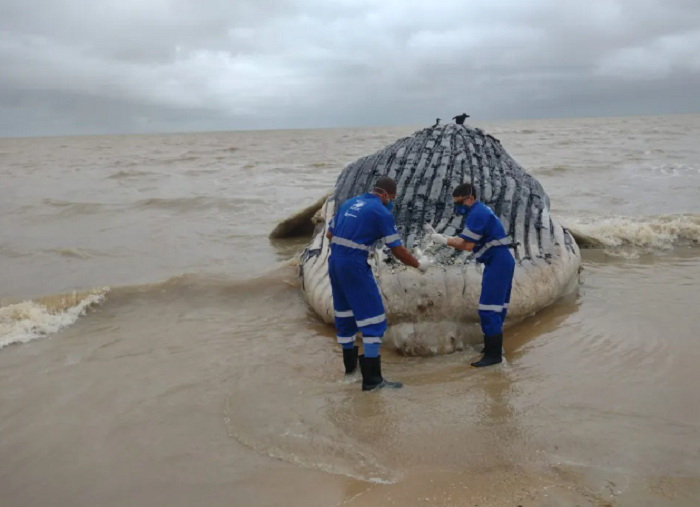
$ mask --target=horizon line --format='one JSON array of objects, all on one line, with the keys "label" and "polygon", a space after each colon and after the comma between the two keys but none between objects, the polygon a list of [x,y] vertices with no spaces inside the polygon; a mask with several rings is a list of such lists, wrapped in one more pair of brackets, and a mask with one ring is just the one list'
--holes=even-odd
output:
[{"label": "horizon line", "polygon": [[[53,139],[83,137],[114,137],[147,136],[190,135],[209,134],[240,133],[298,131],[346,130],[378,128],[424,128],[417,124],[371,124],[359,125],[351,126],[322,127],[254,128],[211,129],[191,130],[174,130],[139,132],[90,133],[86,134],[56,134],[34,135],[0,135],[0,140],[39,139]],[[559,121],[593,119],[654,118],[672,116],[695,116],[700,115],[697,111],[686,113],[641,114],[576,116],[568,117],[563,116],[545,117],[511,118],[484,120],[480,122],[485,124],[537,121]],[[448,123],[441,123],[441,125],[449,124],[452,120],[451,118]],[[428,123],[432,124],[434,120]]]}]

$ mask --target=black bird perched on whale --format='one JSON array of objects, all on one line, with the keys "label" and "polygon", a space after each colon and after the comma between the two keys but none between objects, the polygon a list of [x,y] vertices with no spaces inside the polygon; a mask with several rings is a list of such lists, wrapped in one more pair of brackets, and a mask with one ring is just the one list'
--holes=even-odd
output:
[{"label": "black bird perched on whale", "polygon": [[465,113],[461,113],[463,114],[454,117],[455,123],[459,125],[462,125],[466,119],[466,118],[471,117]]},{"label": "black bird perched on whale", "polygon": [[431,128],[434,128],[439,125],[439,124],[441,120],[442,119],[438,118],[437,117],[436,122]]}]

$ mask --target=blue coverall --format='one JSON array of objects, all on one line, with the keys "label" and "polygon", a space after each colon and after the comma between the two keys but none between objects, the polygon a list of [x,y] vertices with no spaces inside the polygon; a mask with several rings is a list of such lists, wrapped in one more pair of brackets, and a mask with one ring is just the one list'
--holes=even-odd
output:
[{"label": "blue coverall", "polygon": [[379,240],[391,249],[402,244],[398,234],[393,216],[377,195],[366,193],[362,195],[348,200],[341,206],[329,225],[329,230],[332,234],[330,255],[328,265],[335,314],[334,318],[338,341],[346,350],[353,347],[357,331],[361,330],[366,358],[376,358],[387,326],[384,305],[370,266],[368,262],[368,255],[372,246]]},{"label": "blue coverall", "polygon": [[494,336],[502,334],[502,329],[510,300],[515,261],[508,247],[510,243],[500,220],[489,207],[477,200],[471,207],[467,216],[464,230],[459,236],[465,240],[475,244],[473,252],[477,261],[484,264],[481,293],[478,310],[482,330],[485,336]]}]

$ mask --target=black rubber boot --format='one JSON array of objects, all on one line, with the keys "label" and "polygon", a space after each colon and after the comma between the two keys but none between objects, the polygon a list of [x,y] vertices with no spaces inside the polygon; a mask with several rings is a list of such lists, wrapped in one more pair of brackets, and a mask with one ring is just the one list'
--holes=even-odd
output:
[{"label": "black rubber boot", "polygon": [[351,349],[342,349],[343,353],[343,360],[345,368],[345,374],[349,375],[355,372],[358,362],[358,356],[359,346],[355,346]]},{"label": "black rubber boot", "polygon": [[367,358],[363,355],[358,357],[363,380],[362,381],[362,391],[369,391],[384,388],[401,388],[403,383],[387,381],[383,378],[381,372],[381,356],[374,358]]},{"label": "black rubber boot", "polygon": [[473,367],[484,367],[502,363],[502,341],[503,337],[502,333],[497,335],[483,337],[485,341],[484,354],[481,360],[470,364]]},{"label": "black rubber boot", "polygon": [[[484,354],[486,349],[485,350],[485,345],[480,351],[481,354]],[[503,348],[501,351],[502,355],[504,353]]]}]

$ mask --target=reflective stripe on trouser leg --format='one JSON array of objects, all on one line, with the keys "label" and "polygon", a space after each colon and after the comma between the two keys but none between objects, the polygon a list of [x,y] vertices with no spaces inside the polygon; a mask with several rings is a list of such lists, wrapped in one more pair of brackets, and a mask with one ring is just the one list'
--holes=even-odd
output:
[{"label": "reflective stripe on trouser leg", "polygon": [[508,310],[504,306],[509,296],[514,270],[514,260],[509,250],[505,249],[498,249],[499,251],[484,269],[482,281],[482,289],[479,304],[479,313],[482,330],[485,336],[497,335],[502,333],[503,317]]},{"label": "reflective stripe on trouser leg", "polygon": [[346,337],[348,336],[337,336],[338,343],[341,344],[342,348],[345,349],[350,349],[354,348],[355,341],[357,337],[353,335],[353,336]]},{"label": "reflective stripe on trouser leg", "polygon": [[[376,282],[370,267],[364,258],[344,257],[339,257],[329,264],[329,272],[333,273],[332,283],[337,286],[348,306],[352,310],[356,327],[363,333],[363,340],[365,344],[371,344],[371,341],[381,340],[387,326],[384,305]],[[336,306],[336,311],[345,311],[345,306]],[[343,319],[336,316],[336,322],[340,323]],[[339,335],[347,336],[351,333],[339,333]]]},{"label": "reflective stripe on trouser leg", "polygon": [[345,348],[350,348],[354,345],[355,337],[358,331],[353,312],[344,294],[343,287],[338,281],[335,264],[329,258],[329,276],[331,284],[332,295],[334,311],[334,321],[337,333],[338,342]]}]

